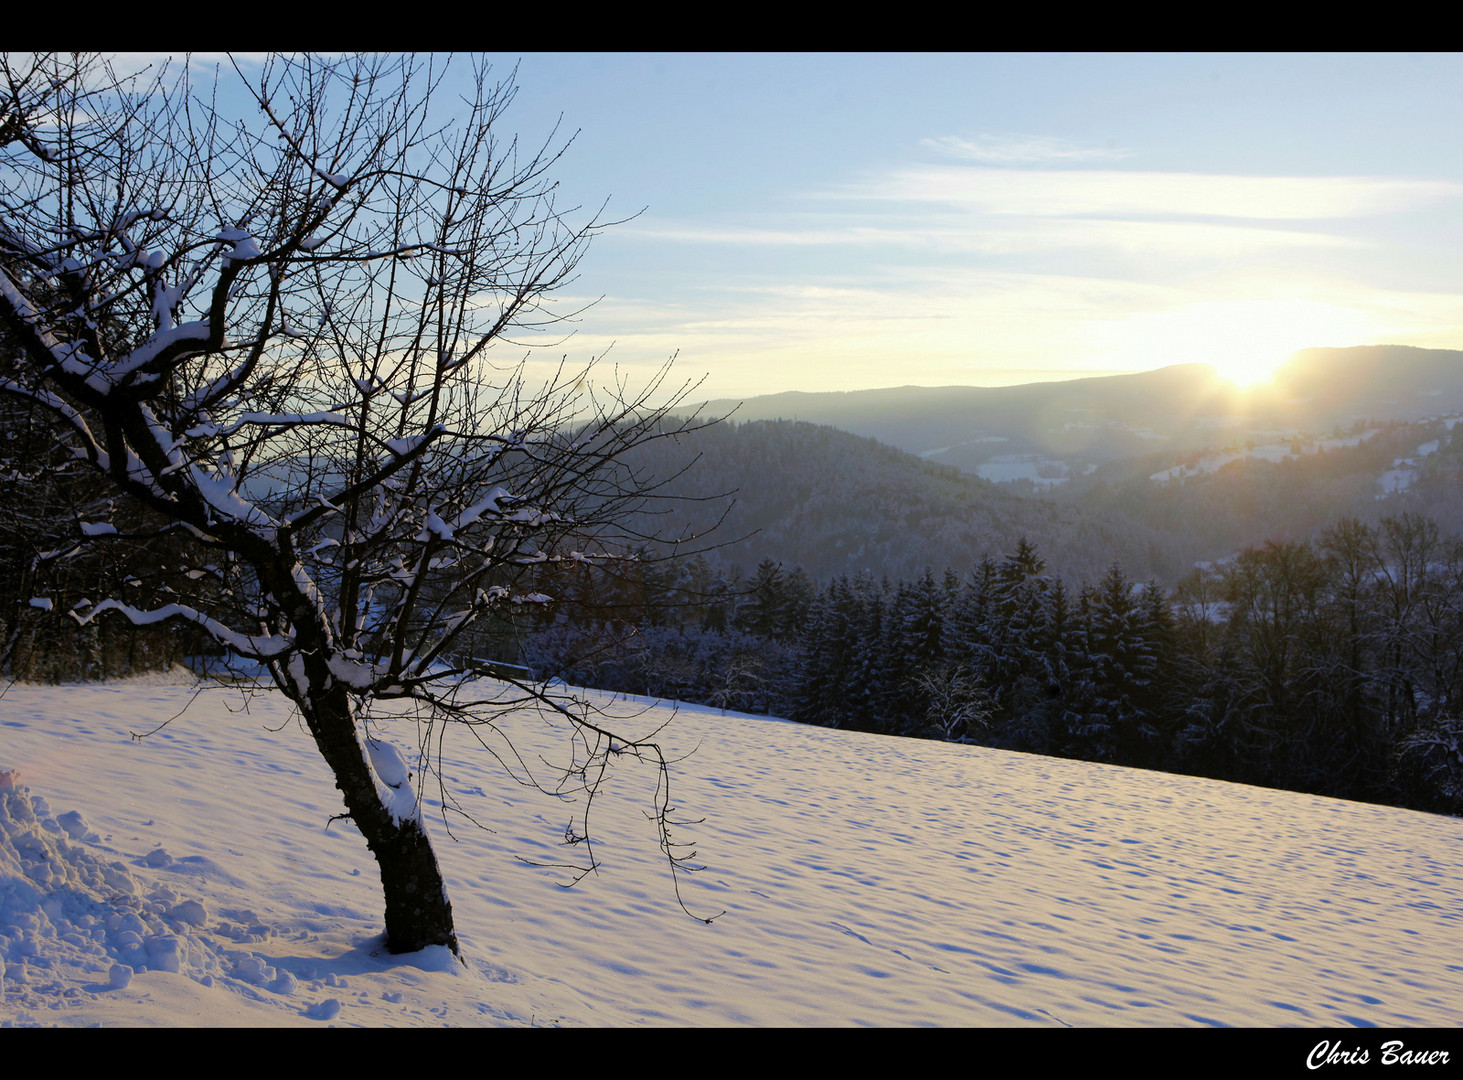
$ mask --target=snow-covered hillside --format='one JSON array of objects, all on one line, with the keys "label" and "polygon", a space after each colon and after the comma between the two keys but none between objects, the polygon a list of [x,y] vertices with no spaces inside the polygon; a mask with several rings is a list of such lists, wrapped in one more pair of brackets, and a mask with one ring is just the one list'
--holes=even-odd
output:
[{"label": "snow-covered hillside", "polygon": [[1351,436],[1331,438],[1306,438],[1296,431],[1289,434],[1291,441],[1274,443],[1207,454],[1191,464],[1183,464],[1152,474],[1149,479],[1154,483],[1163,484],[1195,476],[1212,474],[1224,467],[1237,461],[1250,460],[1277,463],[1295,457],[1318,454],[1358,446],[1374,437],[1380,429],[1370,429]]},{"label": "snow-covered hillside", "polygon": [[[1456,1026],[1463,1001],[1463,820],[1065,760],[819,729],[683,706],[661,739],[678,756],[675,794],[706,869],[680,883],[691,912],[721,916],[707,925],[683,914],[644,811],[656,778],[627,764],[596,804],[603,870],[568,890],[566,873],[527,865],[567,861],[559,844],[569,809],[513,781],[468,737],[446,742],[444,780],[489,832],[453,818],[452,839],[428,800],[468,964],[440,955],[380,955],[380,890],[362,840],[345,822],[326,770],[280,698],[157,678],[60,688],[14,685],[0,699],[0,768],[19,772],[0,786],[0,941],[5,976],[0,1024],[503,1025],[1141,1025]],[[525,713],[509,725],[526,761],[560,756],[563,733]],[[670,712],[659,705],[630,724],[659,725]],[[416,744],[406,726],[387,733],[404,750]]]}]

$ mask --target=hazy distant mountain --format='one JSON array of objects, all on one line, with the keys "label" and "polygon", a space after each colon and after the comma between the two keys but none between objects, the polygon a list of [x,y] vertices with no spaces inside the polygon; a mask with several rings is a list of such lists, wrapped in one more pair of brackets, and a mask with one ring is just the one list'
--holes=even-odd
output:
[{"label": "hazy distant mountain", "polygon": [[1311,431],[1337,424],[1345,425],[1358,418],[1378,420],[1415,420],[1463,412],[1463,352],[1384,345],[1334,349],[1307,349],[1294,354],[1274,380],[1292,416],[1311,417]]},{"label": "hazy distant mountain", "polygon": [[[714,560],[750,573],[763,558],[803,568],[816,579],[862,571],[908,579],[928,570],[967,572],[984,556],[999,557],[1014,550],[1022,536],[1034,543],[1053,571],[1074,581],[1095,580],[1117,559],[1136,577],[1171,581],[1188,569],[1194,556],[1165,532],[1134,521],[1128,516],[1030,498],[946,466],[933,464],[882,443],[825,426],[793,421],[731,421],[678,440],[637,448],[634,465],[663,476],[678,470],[692,451],[701,459],[666,491],[681,496],[734,492],[735,504],[712,540],[744,539],[714,554]],[[701,533],[726,504],[714,501],[700,506],[681,504],[677,512],[697,520],[693,532]]]},{"label": "hazy distant mountain", "polygon": [[1096,465],[1141,454],[1160,446],[1182,453],[1288,431],[1319,432],[1359,420],[1411,420],[1463,411],[1463,352],[1394,346],[1365,346],[1345,349],[1309,349],[1295,354],[1270,385],[1249,391],[1238,390],[1209,365],[1186,364],[1144,373],[1002,387],[906,387],[850,392],[786,393],[708,403],[711,413],[734,411],[737,420],[793,419],[828,425],[874,438],[923,457],[995,479],[1006,479],[1014,466],[1027,465],[1033,476],[1045,467],[1051,478],[1081,474]]},{"label": "hazy distant mountain", "polygon": [[1009,552],[1023,535],[1036,543],[1052,571],[1072,580],[1094,581],[1116,560],[1134,577],[1173,583],[1199,560],[1217,559],[1270,539],[1301,539],[1346,515],[1370,520],[1411,510],[1428,514],[1453,532],[1463,525],[1463,436],[1454,447],[1451,422],[1420,418],[1463,415],[1463,352],[1377,346],[1298,352],[1267,389],[1243,394],[1206,365],[1181,365],[1143,374],[1007,387],[896,388],[842,393],[788,393],[750,399],[726,423],[666,452],[702,452],[703,460],[678,491],[737,490],[737,503],[720,536],[755,534],[718,557],[748,570],[764,557],[803,567],[816,577],[862,570],[908,578],[925,568],[967,570],[981,557]]}]

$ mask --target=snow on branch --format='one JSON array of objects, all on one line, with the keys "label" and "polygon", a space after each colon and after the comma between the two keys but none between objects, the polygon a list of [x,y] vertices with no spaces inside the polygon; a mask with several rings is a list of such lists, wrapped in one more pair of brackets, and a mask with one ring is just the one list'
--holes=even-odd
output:
[{"label": "snow on branch", "polygon": [[368,738],[364,740],[371,768],[380,788],[381,799],[396,822],[419,820],[419,804],[410,782],[411,774],[406,762],[397,748],[380,738]]},{"label": "snow on branch", "polygon": [[186,605],[174,603],[152,610],[144,610],[114,599],[107,599],[93,606],[83,615],[74,609],[69,614],[80,625],[87,625],[100,615],[108,611],[118,611],[136,626],[151,625],[173,619],[180,619],[193,623],[206,631],[217,641],[244,658],[264,661],[282,657],[296,645],[292,638],[279,635],[249,635],[235,631],[206,614]]},{"label": "snow on branch", "polygon": [[186,433],[189,437],[198,438],[233,435],[249,426],[281,427],[319,425],[353,426],[351,419],[336,411],[322,410],[306,413],[276,413],[244,412],[224,426],[218,426],[209,420],[188,429]]},{"label": "snow on branch", "polygon": [[262,531],[266,535],[271,535],[279,529],[281,524],[257,505],[247,501],[239,495],[236,479],[207,472],[196,465],[189,465],[188,470],[194,490],[221,516]]}]

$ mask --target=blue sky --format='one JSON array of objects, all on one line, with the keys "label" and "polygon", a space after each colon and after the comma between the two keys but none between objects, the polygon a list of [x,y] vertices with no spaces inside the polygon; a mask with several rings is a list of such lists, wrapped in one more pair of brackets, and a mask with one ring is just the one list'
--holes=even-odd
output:
[{"label": "blue sky", "polygon": [[1147,369],[1199,359],[1252,378],[1298,347],[1383,342],[1463,349],[1463,59],[1456,55],[654,54],[492,54],[495,75],[516,71],[519,96],[504,123],[529,141],[542,138],[559,118],[576,140],[556,169],[565,199],[635,217],[598,238],[564,302],[602,297],[558,350],[577,360],[605,352],[633,377],[678,352],[681,374],[705,377],[711,397],[901,385],[989,385]]}]

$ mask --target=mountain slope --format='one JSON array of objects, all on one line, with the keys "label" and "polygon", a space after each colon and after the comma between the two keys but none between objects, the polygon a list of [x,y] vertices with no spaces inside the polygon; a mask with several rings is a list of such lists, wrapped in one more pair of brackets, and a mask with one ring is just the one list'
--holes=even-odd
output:
[{"label": "mountain slope", "polygon": [[1359,420],[1413,420],[1463,411],[1463,352],[1394,346],[1365,346],[1345,349],[1308,349],[1295,354],[1270,384],[1241,392],[1207,364],[1183,364],[1143,373],[999,387],[903,387],[851,392],[787,393],[707,404],[713,415],[735,410],[737,419],[800,419],[869,436],[932,460],[972,471],[991,458],[1011,454],[1039,454],[1081,465],[1112,461],[1161,446],[1180,453],[1221,445],[1276,429],[1318,432]]},{"label": "mountain slope", "polygon": [[[926,568],[964,573],[986,555],[996,557],[1013,550],[1023,535],[1035,544],[1053,570],[1076,580],[1097,580],[1115,558],[1140,577],[1170,578],[1188,568],[1181,554],[1171,554],[1167,535],[1122,518],[1020,496],[1001,486],[919,458],[879,442],[828,427],[793,421],[728,422],[674,442],[657,443],[636,454],[635,464],[667,477],[694,455],[700,460],[667,490],[684,495],[732,492],[735,503],[712,541],[742,540],[716,554],[720,560],[749,570],[764,558],[803,568],[815,578],[864,571],[893,578],[918,576]],[[690,508],[698,535],[715,520],[721,503]]]}]

